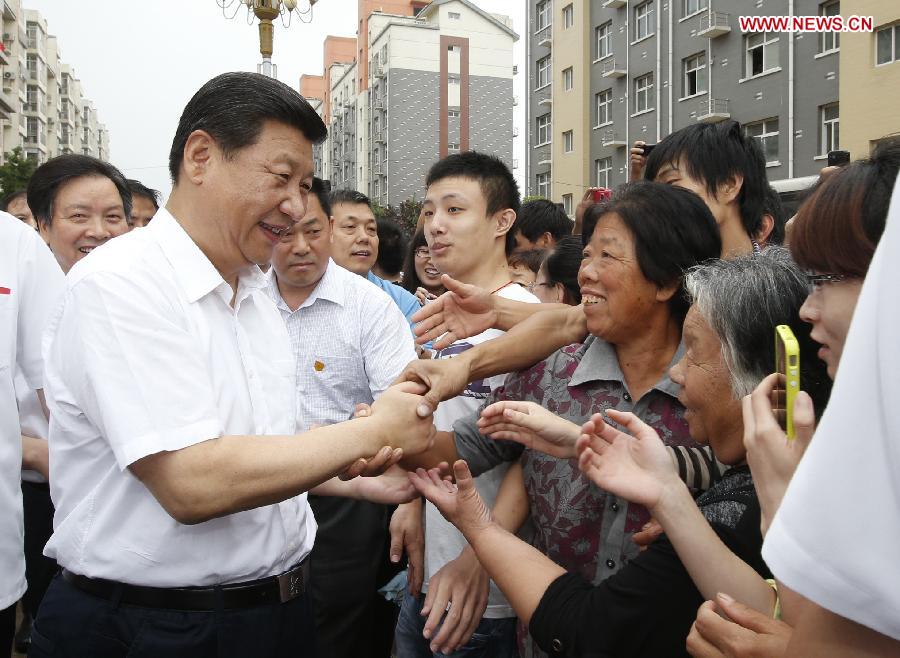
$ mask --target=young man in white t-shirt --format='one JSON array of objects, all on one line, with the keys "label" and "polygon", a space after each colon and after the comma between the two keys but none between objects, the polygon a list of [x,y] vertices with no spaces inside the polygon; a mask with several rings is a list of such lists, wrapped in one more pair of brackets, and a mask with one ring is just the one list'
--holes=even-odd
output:
[{"label": "young man in white t-shirt", "polygon": [[[422,211],[426,239],[436,268],[458,280],[518,301],[538,302],[537,298],[511,280],[506,255],[516,246],[509,234],[520,205],[517,185],[506,165],[495,157],[473,152],[450,155],[433,166],[426,179],[427,190]],[[462,535],[428,502],[426,508],[425,575],[425,594],[417,598],[407,595],[402,607],[395,637],[398,655],[413,658],[441,655],[500,658],[516,655],[515,614],[494,584],[490,582]],[[451,431],[454,422],[475,412],[494,389],[503,384],[505,374],[469,383],[462,394],[440,404],[434,416],[437,430]],[[508,465],[502,465],[477,477],[476,485],[488,504],[493,504]],[[491,329],[438,351],[433,358],[451,358],[503,332]]]}]

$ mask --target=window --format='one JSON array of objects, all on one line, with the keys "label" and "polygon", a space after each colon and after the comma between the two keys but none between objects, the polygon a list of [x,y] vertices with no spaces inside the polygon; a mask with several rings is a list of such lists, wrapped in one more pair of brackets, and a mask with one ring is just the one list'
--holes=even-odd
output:
[{"label": "window", "polygon": [[563,88],[565,91],[572,90],[574,82],[573,68],[569,67],[562,71]]},{"label": "window", "polygon": [[682,97],[690,97],[707,91],[706,52],[693,55],[683,60],[683,84]]},{"label": "window", "polygon": [[570,216],[573,214],[573,194],[566,194],[562,196],[562,198],[564,211]]},{"label": "window", "polygon": [[682,0],[682,17],[689,16],[702,10],[707,8],[708,4],[708,0]]},{"label": "window", "polygon": [[572,130],[562,132],[563,142],[563,150],[566,154],[574,151],[574,134]]},{"label": "window", "polygon": [[551,81],[551,56],[546,56],[536,61],[536,79],[535,88],[538,89],[549,85]]},{"label": "window", "polygon": [[610,184],[612,168],[612,158],[610,157],[595,160],[595,185],[598,187],[611,188]]},{"label": "window", "polygon": [[552,0],[542,0],[536,4],[536,31],[540,31],[550,26],[551,25],[552,7]]},{"label": "window", "polygon": [[757,139],[764,154],[767,163],[779,161],[779,119],[776,117],[761,121],[747,124],[744,127],[746,135]]},{"label": "window", "polygon": [[448,112],[448,117],[451,118],[459,118],[460,116],[460,111],[457,109],[449,109]]},{"label": "window", "polygon": [[612,91],[608,89],[595,94],[596,104],[596,115],[595,128],[612,122]]},{"label": "window", "polygon": [[611,21],[599,26],[595,29],[596,45],[596,59],[600,59],[609,55],[612,51],[611,46],[612,32]]},{"label": "window", "polygon": [[638,5],[634,9],[634,21],[635,27],[634,40],[637,41],[653,34],[653,0],[649,0]]},{"label": "window", "polygon": [[453,85],[459,85],[460,83],[460,75],[458,74],[457,74],[452,73],[448,74],[448,84]]},{"label": "window", "polygon": [[746,77],[751,77],[759,75],[778,67],[779,59],[778,47],[779,38],[773,33],[768,32],[746,35]]},{"label": "window", "polygon": [[536,185],[537,195],[548,199],[550,195],[550,172],[545,173],[540,173],[536,175]]},{"label": "window", "polygon": [[537,134],[536,145],[550,144],[551,134],[551,117],[550,112],[541,116],[537,117],[536,122],[536,132]]},{"label": "window", "polygon": [[635,102],[634,101],[635,114],[653,109],[654,104],[653,79],[653,74],[651,73],[634,79],[634,94]]},{"label": "window", "polygon": [[900,25],[896,25],[880,29],[876,31],[876,64],[881,65],[886,64],[900,60]]},{"label": "window", "polygon": [[460,144],[458,143],[448,143],[448,153],[459,153],[460,149]]},{"label": "window", "polygon": [[820,155],[824,155],[833,150],[839,150],[839,103],[827,104],[829,105],[820,106],[819,110],[821,130],[820,129],[819,150]]},{"label": "window", "polygon": [[[821,32],[819,35],[819,46],[818,50],[819,54],[835,51],[839,49],[839,42],[840,34],[836,32]],[[834,16],[839,15],[840,9],[840,4],[839,0],[830,0],[819,5],[819,16]]]},{"label": "window", "polygon": [[563,8],[562,12],[563,22],[563,28],[566,29],[571,28],[574,24],[574,9],[572,3]]},{"label": "window", "polygon": [[448,18],[452,20],[459,20],[461,17],[460,13],[456,12],[448,12]]}]

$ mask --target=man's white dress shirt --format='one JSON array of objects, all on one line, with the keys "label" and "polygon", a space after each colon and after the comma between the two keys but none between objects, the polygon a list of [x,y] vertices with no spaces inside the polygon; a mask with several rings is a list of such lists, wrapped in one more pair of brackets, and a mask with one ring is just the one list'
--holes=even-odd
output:
[{"label": "man's white dress shirt", "polygon": [[293,352],[296,358],[296,415],[298,431],[305,431],[313,424],[332,424],[346,420],[352,416],[356,403],[370,403],[398,377],[407,363],[416,358],[413,340],[405,316],[389,296],[369,281],[339,266],[330,258],[326,271],[310,295],[296,310],[292,311],[281,296],[273,270],[270,270],[267,291],[278,307],[288,331]]},{"label": "man's white dress shirt", "polygon": [[64,284],[62,272],[49,250],[35,231],[13,216],[0,211],[0,611],[13,605],[25,591],[24,535],[20,478],[22,459],[19,417],[14,381],[18,371],[28,388],[35,390],[43,388],[41,353],[41,333],[60,297],[60,292]]},{"label": "man's white dress shirt", "polygon": [[164,208],[147,228],[111,240],[74,266],[68,276],[64,300],[44,339],[45,389],[50,410],[51,493],[56,507],[54,533],[44,552],[74,573],[134,584],[163,587],[196,586],[245,581],[285,572],[310,552],[315,536],[316,525],[305,495],[190,526],[173,519],[127,467],[139,459],[163,451],[174,451],[225,435],[285,435],[294,433],[294,364],[284,323],[265,292],[266,276],[255,266],[241,273],[236,294],[184,230]]}]

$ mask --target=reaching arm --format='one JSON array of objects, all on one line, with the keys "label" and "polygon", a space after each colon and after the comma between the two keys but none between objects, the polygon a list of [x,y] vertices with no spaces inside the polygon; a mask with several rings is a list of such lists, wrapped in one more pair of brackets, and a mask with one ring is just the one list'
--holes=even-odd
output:
[{"label": "reaching arm", "polygon": [[652,515],[661,525],[698,590],[707,599],[712,599],[722,591],[766,614],[771,614],[774,606],[774,592],[752,567],[735,555],[723,542],[703,516],[685,485],[671,467],[671,457],[656,432],[632,414],[609,410],[609,417],[624,427],[630,435],[615,429],[596,414],[584,425],[584,435],[578,440],[579,466],[594,483],[610,492],[646,506]]},{"label": "reaching arm", "polygon": [[512,533],[516,533],[521,527],[529,516],[529,505],[521,461],[516,461],[510,467],[501,482],[492,512],[493,519],[503,528]]},{"label": "reaching arm", "polygon": [[155,453],[133,462],[129,468],[148,488],[171,516],[181,523],[192,524],[233,513],[278,502],[306,491],[339,474],[358,459],[374,456],[385,445],[395,445],[409,454],[424,450],[431,445],[434,430],[430,418],[421,419],[415,411],[422,398],[395,387],[384,394],[373,406],[370,416],[312,430],[300,436],[222,436],[178,450]]},{"label": "reaching arm", "polygon": [[22,447],[22,468],[39,472],[44,478],[49,479],[49,465],[48,442],[44,440],[25,435],[21,435]]}]

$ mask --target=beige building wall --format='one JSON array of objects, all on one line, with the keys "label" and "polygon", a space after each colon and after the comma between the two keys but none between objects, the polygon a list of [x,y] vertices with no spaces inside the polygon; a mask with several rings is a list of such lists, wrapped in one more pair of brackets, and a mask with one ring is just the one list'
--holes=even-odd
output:
[{"label": "beige building wall", "polygon": [[[551,198],[561,200],[570,216],[589,184],[590,168],[589,146],[590,136],[590,109],[587,97],[590,89],[589,68],[591,57],[589,38],[590,12],[589,0],[554,0],[553,5],[552,32],[552,162]],[[572,69],[571,89],[567,89],[563,74],[568,68]],[[572,131],[571,151],[567,152],[565,133]],[[565,14],[569,6],[572,11],[571,25],[567,26]]]},{"label": "beige building wall", "polygon": [[885,27],[900,24],[900,0],[854,0],[852,11],[856,15],[873,17],[876,33],[841,33],[840,56],[840,148],[850,151],[852,160],[868,156],[874,141],[891,134],[900,134],[900,62],[896,59],[889,64],[876,65],[876,35],[878,30]]}]

